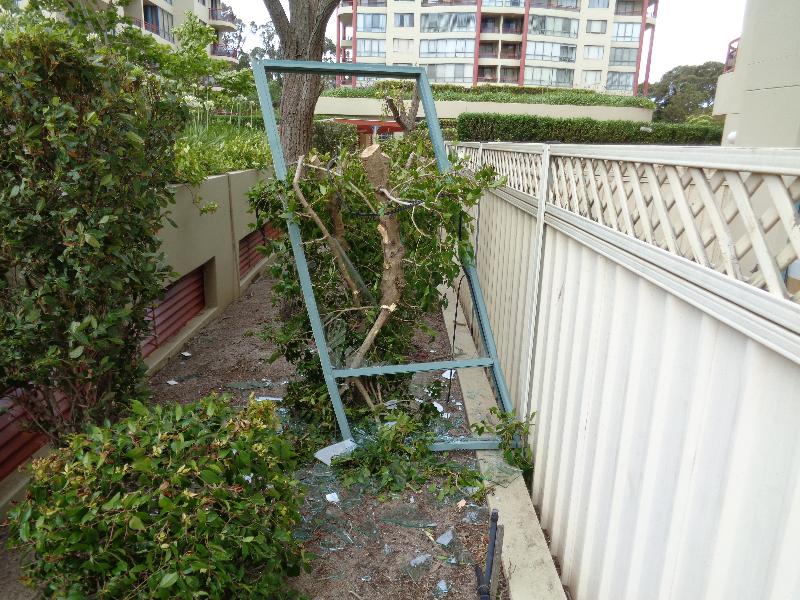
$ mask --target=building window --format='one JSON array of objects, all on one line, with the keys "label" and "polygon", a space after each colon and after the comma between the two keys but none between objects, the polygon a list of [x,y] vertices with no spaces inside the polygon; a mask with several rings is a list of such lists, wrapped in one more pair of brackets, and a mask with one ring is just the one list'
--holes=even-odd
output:
[{"label": "building window", "polygon": [[531,7],[538,8],[566,9],[570,9],[574,10],[579,8],[579,4],[578,0],[532,0]]},{"label": "building window", "polygon": [[610,59],[609,64],[615,66],[636,66],[638,53],[638,48],[622,48],[612,47],[610,51]]},{"label": "building window", "polygon": [[156,34],[167,41],[174,42],[173,27],[173,15],[161,8],[154,5],[143,5],[144,27],[146,30]]},{"label": "building window", "polygon": [[583,55],[585,59],[596,60],[602,60],[604,56],[604,46],[590,45],[584,46],[584,51]]},{"label": "building window", "polygon": [[385,33],[386,29],[386,14],[366,14],[362,13],[357,15],[357,31],[360,32]]},{"label": "building window", "polygon": [[583,81],[584,85],[591,86],[599,86],[601,83],[602,75],[602,71],[598,70],[584,70],[583,73]]},{"label": "building window", "polygon": [[472,83],[472,79],[473,63],[468,64],[430,64],[426,66],[428,76],[433,82],[448,83]]},{"label": "building window", "polygon": [[542,15],[530,15],[529,33],[539,35],[548,35],[560,37],[569,37],[574,38],[578,36],[579,19],[546,16]]},{"label": "building window", "polygon": [[615,72],[609,71],[607,80],[606,89],[610,90],[627,91],[632,91],[634,82],[633,83],[634,74],[629,72]]},{"label": "building window", "polygon": [[420,41],[420,58],[453,57],[472,58],[474,55],[474,47],[475,41],[473,37],[466,39],[424,39]]},{"label": "building window", "polygon": [[394,27],[414,27],[414,13],[395,13],[394,18]]},{"label": "building window", "polygon": [[549,42],[531,42],[527,45],[526,56],[528,58],[538,60],[560,62],[575,62],[576,58],[576,46],[572,45]]},{"label": "building window", "polygon": [[409,39],[393,38],[393,51],[400,53],[410,53],[414,52],[414,39]]},{"label": "building window", "polygon": [[632,42],[638,42],[639,40],[641,28],[641,23],[615,23],[614,28],[613,41]]},{"label": "building window", "polygon": [[572,87],[573,83],[574,73],[574,69],[567,69],[543,67],[525,67],[525,84],[532,85],[562,87]]},{"label": "building window", "polygon": [[476,23],[476,13],[432,13],[430,14],[422,14],[421,23],[421,28],[422,32],[474,32]]},{"label": "building window", "polygon": [[373,39],[357,38],[357,56],[362,57],[385,57],[386,53],[385,46],[385,39]]},{"label": "building window", "polygon": [[603,20],[587,20],[586,32],[589,33],[605,34],[607,29],[607,21]]},{"label": "building window", "polygon": [[589,0],[588,8],[608,8],[609,6],[609,0]]},{"label": "building window", "polygon": [[626,15],[637,16],[642,14],[642,7],[641,0],[618,0],[615,9],[615,14],[620,15]]}]

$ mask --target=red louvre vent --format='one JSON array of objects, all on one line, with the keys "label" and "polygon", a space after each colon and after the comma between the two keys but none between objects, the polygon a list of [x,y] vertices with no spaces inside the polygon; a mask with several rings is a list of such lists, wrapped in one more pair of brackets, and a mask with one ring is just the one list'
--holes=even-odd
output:
[{"label": "red louvre vent", "polygon": [[[28,416],[24,410],[15,400],[20,390],[10,390],[0,393],[0,431],[0,481],[13,472],[38,450],[47,443],[48,437],[34,428],[27,426]],[[67,413],[67,403],[66,398],[56,393],[56,399],[62,412]]]},{"label": "red louvre vent", "polygon": [[177,280],[167,288],[163,300],[154,308],[150,310],[151,334],[142,344],[142,355],[145,357],[162,345],[205,308],[204,283],[203,267],[199,267]]},{"label": "red louvre vent", "polygon": [[258,263],[263,260],[264,256],[257,248],[264,245],[267,239],[276,239],[280,236],[280,232],[276,230],[269,225],[265,225],[263,228],[253,231],[239,241],[239,273],[240,279],[243,278],[255,268]]}]

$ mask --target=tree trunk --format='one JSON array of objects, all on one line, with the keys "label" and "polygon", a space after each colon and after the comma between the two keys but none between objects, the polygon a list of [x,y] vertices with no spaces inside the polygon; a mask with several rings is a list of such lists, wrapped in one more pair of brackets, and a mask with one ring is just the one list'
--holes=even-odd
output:
[{"label": "tree trunk", "polygon": [[283,78],[280,123],[280,137],[287,164],[295,163],[299,156],[307,154],[312,147],[313,117],[316,104],[321,88],[321,81],[318,75],[285,74]]}]

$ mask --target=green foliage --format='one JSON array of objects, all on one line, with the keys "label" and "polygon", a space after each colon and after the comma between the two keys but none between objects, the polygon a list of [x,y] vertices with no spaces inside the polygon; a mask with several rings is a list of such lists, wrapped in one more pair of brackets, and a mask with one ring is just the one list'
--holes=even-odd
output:
[{"label": "green foliage", "polygon": [[489,421],[485,420],[472,425],[472,429],[477,435],[490,434],[497,436],[500,440],[500,445],[504,458],[508,463],[521,469],[527,481],[533,473],[533,459],[532,452],[527,440],[533,415],[529,417],[526,421],[522,421],[512,412],[501,411],[498,407],[491,407],[490,412],[493,418]]},{"label": "green foliage", "polygon": [[387,422],[371,428],[353,452],[348,455],[334,459],[334,466],[347,486],[355,484],[370,485],[380,491],[402,492],[405,488],[427,484],[428,491],[440,500],[464,492],[464,488],[473,487],[479,489],[472,495],[479,496],[485,491],[482,477],[476,470],[450,460],[444,455],[431,452],[428,446],[435,440],[427,421],[400,411],[386,415]]},{"label": "green foliage", "polygon": [[[495,85],[483,85],[472,87],[444,84],[433,84],[432,89],[434,100],[449,100],[483,102],[516,103],[594,106],[613,106],[654,108],[653,101],[640,96],[625,96],[599,93],[591,90],[563,90],[545,87],[514,87]],[[353,88],[344,86],[325,90],[322,95],[327,96],[347,98],[373,98],[382,99],[387,95],[394,97],[398,95],[410,98],[414,84],[406,81],[384,80],[370,86]]]},{"label": "green foliage", "polygon": [[458,138],[462,141],[491,141],[546,142],[599,144],[657,144],[680,145],[719,145],[723,130],[717,126],[663,123],[646,123],[630,121],[603,121],[584,118],[569,119],[544,117],[529,115],[509,115],[477,113],[462,113],[457,120]]},{"label": "green foliage", "polygon": [[25,568],[29,583],[42,587],[45,597],[70,598],[288,598],[285,577],[297,575],[307,560],[290,533],[299,519],[302,492],[291,474],[298,465],[291,447],[281,436],[273,404],[253,402],[239,413],[230,408],[227,400],[211,397],[192,405],[149,408],[134,402],[132,416],[112,426],[91,427],[87,433],[71,437],[68,446],[34,462],[27,499],[11,512],[12,544],[30,552],[31,562]]},{"label": "green foliage", "polygon": [[689,117],[696,115],[710,115],[713,107],[718,79],[723,71],[723,63],[710,61],[700,65],[687,65],[675,67],[663,75],[660,81],[651,85],[649,91],[649,95],[657,107],[655,115],[656,120],[678,123],[686,122]]},{"label": "green foliage", "polygon": [[[366,358],[367,364],[406,363],[416,325],[426,313],[440,309],[442,302],[437,286],[451,282],[460,271],[455,257],[471,252],[467,239],[472,220],[466,210],[477,202],[483,190],[493,184],[493,174],[487,170],[477,173],[474,179],[458,173],[439,174],[428,141],[415,136],[384,143],[383,148],[392,159],[388,187],[408,208],[395,211],[400,223],[400,235],[405,246],[404,279],[401,298]],[[333,229],[329,208],[331,203],[341,202],[345,241],[349,258],[375,300],[355,306],[353,297],[334,264],[329,248],[314,222],[309,217],[297,220],[303,237],[309,266],[333,361],[338,365],[346,364],[379,314],[384,260],[375,207],[381,205],[368,181],[362,161],[355,154],[342,151],[338,156],[336,168],[329,174],[315,170],[300,182],[305,197],[329,229]],[[292,405],[333,427],[333,419],[295,269],[290,246],[282,239],[272,242],[269,249],[276,258],[272,265],[275,299],[281,306],[284,326],[269,333],[279,354],[295,364],[300,378],[290,386],[289,396],[294,398]],[[304,212],[289,184],[271,178],[254,189],[250,200],[263,221],[281,228],[286,213],[280,198],[286,199],[289,210],[296,214]],[[383,402],[406,395],[407,376],[379,378]],[[342,395],[349,409],[357,415],[366,408],[361,396],[348,389]],[[330,157],[324,154],[319,163],[325,165]]]},{"label": "green foliage", "polygon": [[357,150],[358,144],[357,128],[353,125],[329,120],[315,120],[312,126],[312,147],[321,153],[336,155],[342,149],[351,152]]},{"label": "green foliage", "polygon": [[35,425],[57,442],[88,421],[112,414],[118,404],[143,395],[139,342],[149,329],[145,311],[159,295],[170,270],[164,265],[157,233],[161,226],[163,209],[173,200],[167,186],[174,181],[174,148],[176,128],[182,128],[185,116],[176,98],[164,90],[159,80],[127,61],[115,45],[109,45],[74,24],[48,18],[6,14],[0,16],[0,168],[0,389],[21,388],[19,401]]},{"label": "green foliage", "polygon": [[210,44],[216,42],[217,36],[214,29],[200,21],[195,14],[187,12],[183,24],[174,31],[176,39],[179,43],[177,49],[167,54],[162,64],[162,71],[165,76],[175,81],[182,91],[187,92],[207,87],[208,79],[227,67],[222,61],[210,57],[207,49]]},{"label": "green foliage", "polygon": [[191,128],[176,141],[176,173],[175,182],[198,185],[207,177],[232,171],[248,169],[264,169],[271,165],[271,157],[264,132],[256,127],[238,127],[218,120],[207,128]]}]

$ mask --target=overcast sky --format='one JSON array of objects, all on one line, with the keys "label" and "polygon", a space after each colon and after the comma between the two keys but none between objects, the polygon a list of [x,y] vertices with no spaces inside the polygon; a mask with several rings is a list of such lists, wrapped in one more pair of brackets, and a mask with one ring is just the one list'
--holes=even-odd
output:
[{"label": "overcast sky", "polygon": [[[712,60],[724,62],[729,41],[740,36],[746,0],[661,0],[659,8],[651,69],[651,81],[655,82],[667,71],[678,65],[700,64]],[[238,17],[248,24],[252,21],[260,24],[269,21],[269,15],[261,0],[226,0]],[[335,28],[328,26],[328,36],[333,38]]]}]

